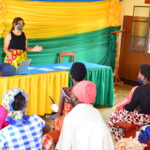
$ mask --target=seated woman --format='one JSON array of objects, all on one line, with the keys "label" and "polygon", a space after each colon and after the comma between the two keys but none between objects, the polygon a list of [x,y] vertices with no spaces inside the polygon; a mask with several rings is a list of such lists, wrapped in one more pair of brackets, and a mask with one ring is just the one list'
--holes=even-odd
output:
[{"label": "seated woman", "polygon": [[[87,73],[87,72],[86,68],[84,64],[79,62],[77,62],[73,64],[70,71],[70,77],[73,83],[73,85],[72,87],[62,88],[61,94],[60,95],[59,110],[57,114],[53,116],[55,117],[53,122],[52,129],[53,131],[50,132],[43,137],[43,148],[50,149],[51,146],[52,148],[53,140],[54,139],[58,139],[53,141],[56,141],[58,140],[60,131],[61,131],[64,118],[71,110],[76,104],[77,100],[77,99],[72,93],[72,89],[76,84],[84,79]],[[52,116],[48,117],[50,118],[54,117]],[[53,142],[55,143],[57,142]]]},{"label": "seated woman", "polygon": [[24,90],[18,88],[14,88],[9,90],[3,95],[2,101],[3,105],[7,111],[8,113],[6,120],[9,124],[9,125],[1,130],[0,131],[0,148],[1,150],[3,149],[16,150],[16,149],[20,150],[31,149],[42,150],[42,141],[41,143],[42,137],[42,129],[43,129],[45,125],[45,121],[40,118],[40,117],[36,115],[32,115],[28,116],[25,114],[25,112],[27,108],[27,95]]},{"label": "seated woman", "polygon": [[72,87],[62,88],[62,90],[60,96],[59,110],[58,112],[59,116],[58,116],[54,119],[53,126],[52,128],[54,129],[61,130],[63,122],[63,120],[67,113],[71,111],[71,109],[75,106],[76,98],[76,96],[75,98],[73,94],[72,96],[72,90],[73,86],[74,86],[79,82],[83,80],[85,77],[87,72],[86,68],[84,64],[79,62],[77,62],[73,64],[70,71],[70,77],[73,83],[73,85]]},{"label": "seated woman", "polygon": [[96,87],[94,83],[90,81],[82,81],[80,82],[74,86],[72,91],[75,96],[76,96],[78,100],[78,104],[68,113],[64,119],[64,122],[60,137],[56,147],[57,150],[114,150],[113,142],[112,141],[111,136],[107,127],[102,118],[100,113],[97,109],[93,107],[92,103],[96,102],[95,101],[96,95]]},{"label": "seated woman", "polygon": [[125,105],[123,109],[116,111],[112,112],[110,119],[108,124],[111,130],[111,131],[115,136],[116,141],[124,137],[125,132],[124,127],[123,127],[119,127],[119,126],[115,124],[122,122],[123,126],[127,125],[123,123],[129,123],[127,124],[129,126],[133,124],[134,125],[140,126],[148,124],[150,124],[150,85],[150,65],[146,64],[144,64],[140,66],[140,71],[138,76],[139,78],[143,83],[143,85],[135,89],[130,103]]}]

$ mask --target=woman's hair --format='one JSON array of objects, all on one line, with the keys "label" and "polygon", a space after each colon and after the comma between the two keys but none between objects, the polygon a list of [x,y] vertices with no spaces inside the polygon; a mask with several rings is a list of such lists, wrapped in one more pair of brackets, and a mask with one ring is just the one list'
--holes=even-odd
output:
[{"label": "woman's hair", "polygon": [[20,91],[14,98],[15,99],[13,103],[12,104],[13,110],[18,111],[23,109],[26,105],[26,99],[22,94]]},{"label": "woman's hair", "polygon": [[87,73],[87,72],[86,68],[84,64],[79,62],[77,62],[73,64],[71,68],[70,73],[72,77],[75,81],[79,81],[78,82],[83,80],[85,77]]},{"label": "woman's hair", "polygon": [[14,24],[17,25],[19,21],[23,21],[23,24],[25,24],[23,19],[21,17],[18,17],[14,18],[14,19],[12,23],[11,33],[14,29]]},{"label": "woman's hair", "polygon": [[150,64],[143,64],[141,65],[140,66],[140,73],[146,77],[144,78],[148,78],[146,79],[150,81]]}]

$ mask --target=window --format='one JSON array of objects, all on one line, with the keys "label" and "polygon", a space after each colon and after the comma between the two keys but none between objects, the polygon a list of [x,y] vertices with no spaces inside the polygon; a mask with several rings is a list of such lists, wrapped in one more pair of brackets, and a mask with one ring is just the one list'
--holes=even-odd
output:
[{"label": "window", "polygon": [[132,23],[131,40],[131,49],[132,51],[136,51],[146,53],[150,53],[150,31],[149,33],[150,27],[150,6],[134,6],[133,15]]}]

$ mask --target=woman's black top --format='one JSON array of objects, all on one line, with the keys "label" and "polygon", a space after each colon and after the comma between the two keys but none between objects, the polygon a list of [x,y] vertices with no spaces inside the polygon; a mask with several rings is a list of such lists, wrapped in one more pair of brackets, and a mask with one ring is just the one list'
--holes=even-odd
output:
[{"label": "woman's black top", "polygon": [[140,87],[137,88],[134,92],[130,103],[124,106],[124,108],[128,111],[134,111],[135,109],[141,114],[150,114],[150,84],[145,84],[147,85],[144,85]]},{"label": "woman's black top", "polygon": [[21,32],[23,33],[19,36],[15,35],[12,31],[11,34],[11,38],[10,43],[8,49],[13,49],[26,50],[26,38],[24,32]]}]

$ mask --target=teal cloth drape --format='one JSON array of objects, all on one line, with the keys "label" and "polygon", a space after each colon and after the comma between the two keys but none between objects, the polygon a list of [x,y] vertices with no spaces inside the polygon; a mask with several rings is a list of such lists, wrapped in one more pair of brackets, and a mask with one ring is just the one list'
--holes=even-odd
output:
[{"label": "teal cloth drape", "polygon": [[[29,47],[32,47],[38,44],[43,46],[43,51],[41,52],[29,52],[28,54],[28,58],[32,59],[32,64],[30,65],[40,65],[52,63],[57,63],[58,61],[58,53],[63,52],[71,52],[71,51],[75,52],[76,61],[81,61],[88,62],[105,65],[112,66],[110,67],[114,68],[115,62],[115,55],[116,49],[115,45],[116,41],[115,35],[109,33],[117,30],[121,27],[109,27],[103,29],[85,33],[69,35],[67,36],[53,38],[41,39],[28,39]],[[3,61],[4,57],[4,53],[2,56],[3,48],[3,39],[1,39],[0,42],[0,50],[2,57],[0,57],[0,61]],[[63,60],[63,62],[68,62],[72,58],[66,57]]]},{"label": "teal cloth drape", "polygon": [[[114,93],[113,89],[114,89],[113,79],[113,75],[112,70],[111,68],[107,68],[103,69],[98,68],[96,69],[87,69],[87,75],[85,79],[85,80],[89,80],[95,83],[96,85],[97,90],[96,103],[95,101],[94,106],[98,107],[99,106],[107,106],[112,107],[114,104]],[[72,82],[69,76],[69,86],[72,86]]]}]

